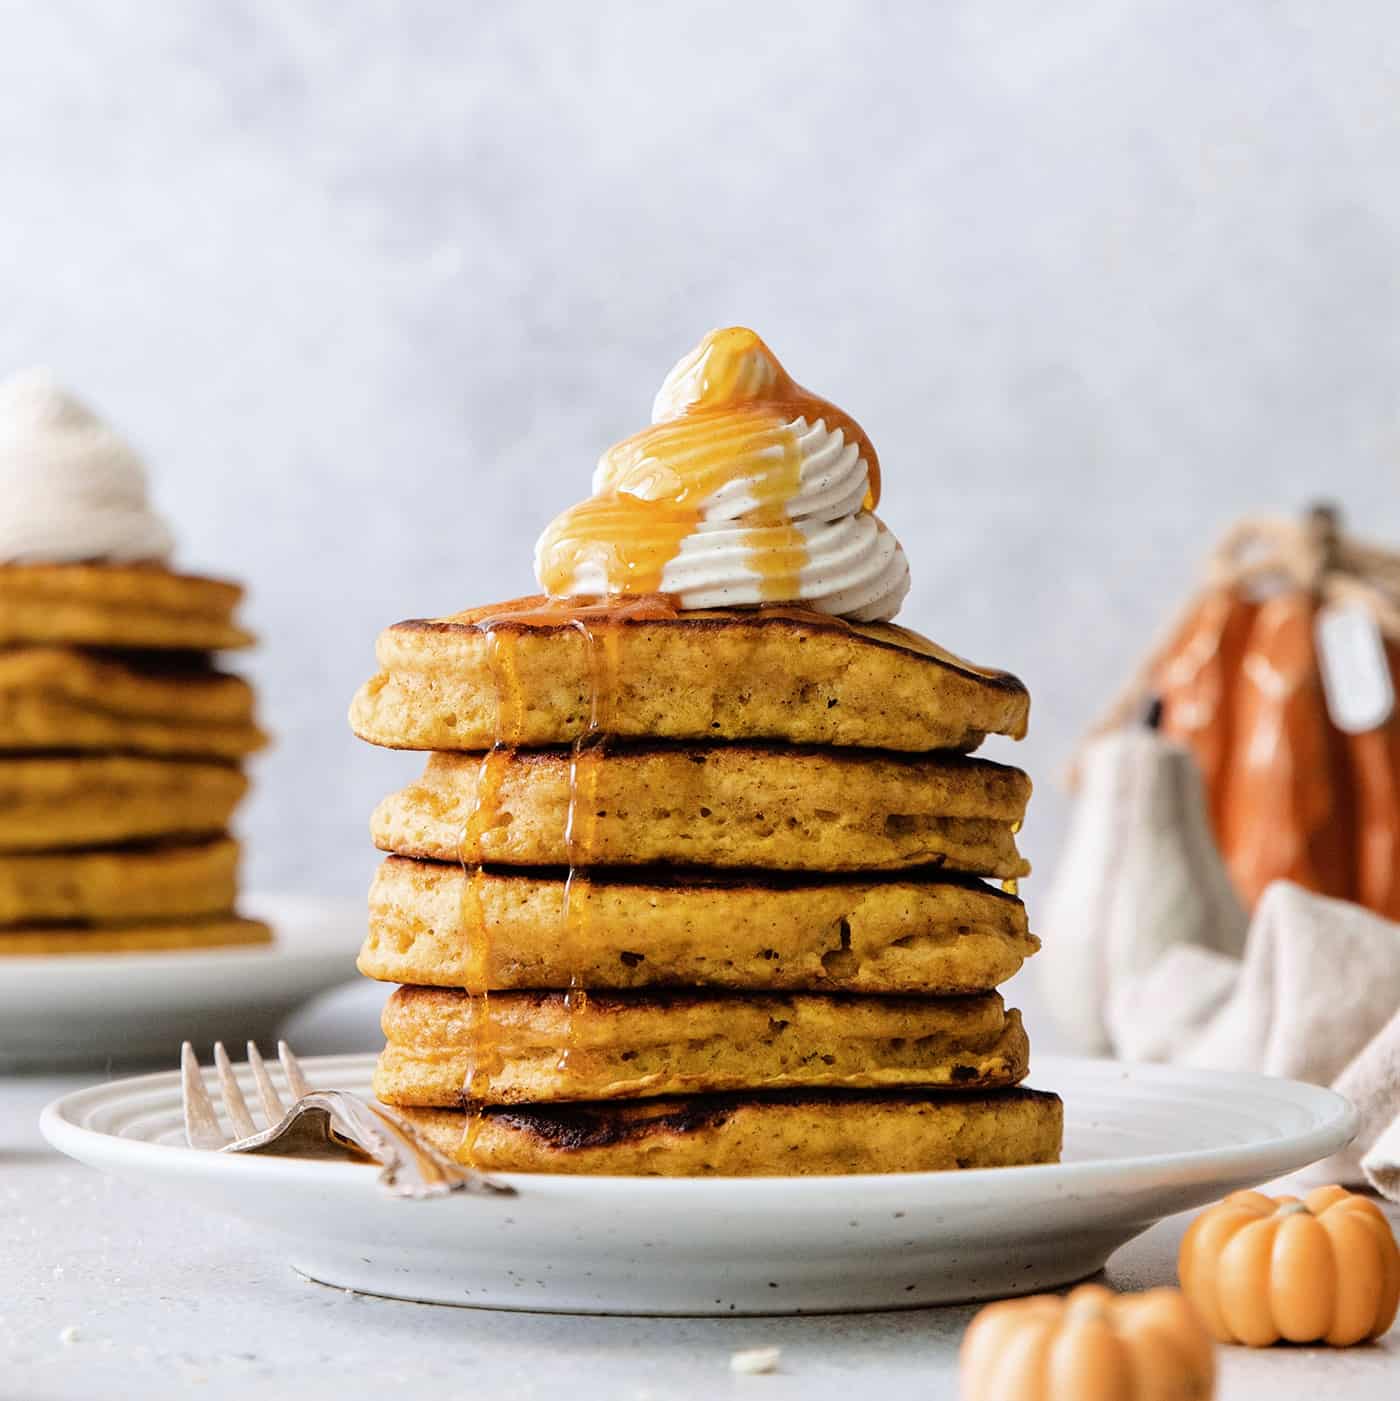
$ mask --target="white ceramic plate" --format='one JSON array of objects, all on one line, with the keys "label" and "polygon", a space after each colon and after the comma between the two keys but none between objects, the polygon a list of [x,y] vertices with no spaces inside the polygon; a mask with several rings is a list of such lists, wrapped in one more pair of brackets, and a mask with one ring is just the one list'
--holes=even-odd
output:
[{"label": "white ceramic plate", "polygon": [[[94,1167],[246,1220],[264,1230],[272,1247],[305,1276],[339,1287],[412,1300],[496,1308],[634,1314],[762,1314],[906,1307],[1019,1293],[1059,1285],[1095,1273],[1113,1251],[1160,1218],[1297,1169],[1342,1147],[1355,1132],[1356,1111],[1329,1090],[1261,1076],[1046,1057],[1036,1063],[1035,1084],[1061,1092],[1066,1106],[1066,1161],[1058,1165],[943,1173],[763,1179],[637,1179],[552,1175],[508,1177],[519,1195],[405,1202],[383,1195],[370,1166],[196,1153],[183,1145],[178,1078],[174,1072],[114,1082],[63,1097],[44,1111],[40,1127],[54,1147]],[[312,1083],[367,1093],[372,1057],[339,1055],[306,1062]]]},{"label": "white ceramic plate", "polygon": [[364,912],[361,906],[283,895],[249,895],[240,902],[244,912],[272,924],[276,938],[272,945],[154,953],[122,953],[0,959],[0,1071],[170,1059],[185,1038],[205,1045],[222,1038],[240,1046],[248,1039],[265,1039],[287,1014],[318,991],[355,977],[354,961],[363,933]]}]

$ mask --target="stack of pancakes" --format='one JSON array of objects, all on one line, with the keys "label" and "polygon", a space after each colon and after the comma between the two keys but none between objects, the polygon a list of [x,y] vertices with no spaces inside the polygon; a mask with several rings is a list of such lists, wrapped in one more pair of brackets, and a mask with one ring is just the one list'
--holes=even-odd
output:
[{"label": "stack of pancakes", "polygon": [[380,636],[380,672],[355,698],[351,724],[362,738],[387,747],[432,751],[421,779],[379,805],[371,830],[387,857],[375,880],[361,972],[402,985],[388,1002],[375,1092],[448,1151],[483,1168],[628,1174],[735,1175],[921,1170],[1048,1161],[1058,1155],[1062,1112],[1056,1096],[1019,1088],[1029,1056],[1019,1016],[995,991],[1038,946],[1011,884],[1028,869],[1015,847],[1031,784],[1021,771],[969,756],[988,733],[1023,734],[1029,697],[1015,677],[970,666],[908,630],[787,608],[703,611],[568,605],[529,599],[434,620],[400,623]]},{"label": "stack of pancakes", "polygon": [[265,742],[253,719],[254,696],[246,681],[213,669],[210,653],[252,642],[232,619],[242,591],[235,585],[142,565],[0,565],[0,954],[23,955],[174,949],[266,941],[267,927],[234,914],[238,846],[227,834],[228,821],[248,786],[239,762]]}]

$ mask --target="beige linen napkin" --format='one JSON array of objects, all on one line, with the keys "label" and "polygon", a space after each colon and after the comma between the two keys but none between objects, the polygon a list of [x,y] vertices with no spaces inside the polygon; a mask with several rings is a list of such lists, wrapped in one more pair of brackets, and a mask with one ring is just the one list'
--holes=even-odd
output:
[{"label": "beige linen napkin", "polygon": [[1361,1158],[1360,1167],[1369,1183],[1379,1192],[1392,1200],[1400,1201],[1400,1009],[1368,1044],[1336,1081],[1335,1088],[1355,1103],[1362,1115],[1357,1144],[1371,1145]]},{"label": "beige linen napkin", "polygon": [[1318,1172],[1346,1182],[1362,1180],[1361,1160],[1400,1110],[1400,926],[1350,903],[1313,894],[1285,881],[1268,887],[1251,923],[1244,959],[1238,962],[1188,946],[1171,949],[1144,975],[1139,974],[1118,990],[1110,1006],[1116,1045],[1122,1054],[1212,1068],[1252,1070],[1333,1087],[1357,1106],[1362,1122],[1355,1144],[1319,1167]]},{"label": "beige linen napkin", "polygon": [[[1162,1060],[1202,1067],[1249,1070],[1332,1086],[1356,1105],[1362,1120],[1356,1143],[1319,1167],[1336,1180],[1360,1182],[1364,1174],[1378,1189],[1400,1200],[1400,926],[1349,902],[1318,896],[1289,882],[1277,882],[1264,891],[1238,957],[1238,926],[1218,892],[1225,871],[1212,842],[1204,850],[1199,838],[1204,812],[1200,786],[1174,776],[1180,750],[1159,736],[1137,731],[1127,747],[1110,747],[1097,758],[1119,781],[1093,786],[1095,750],[1117,737],[1100,740],[1088,754],[1080,805],[1094,801],[1102,810],[1087,817],[1076,813],[1075,828],[1113,836],[1097,846],[1098,878],[1092,876],[1095,853],[1080,849],[1061,888],[1100,903],[1084,910],[1085,926],[1106,938],[1095,967],[1099,1011],[1114,1052],[1127,1059]],[[1181,892],[1188,864],[1205,896],[1187,901],[1152,891],[1155,869],[1163,873],[1168,891]],[[1067,929],[1042,922],[1046,958]],[[1125,852],[1132,887],[1147,886],[1137,899],[1125,897],[1120,866]],[[1129,923],[1132,935],[1107,943],[1106,920]],[[1143,802],[1142,792],[1172,792],[1171,804]],[[1058,918],[1068,921],[1073,906],[1065,900]]]}]

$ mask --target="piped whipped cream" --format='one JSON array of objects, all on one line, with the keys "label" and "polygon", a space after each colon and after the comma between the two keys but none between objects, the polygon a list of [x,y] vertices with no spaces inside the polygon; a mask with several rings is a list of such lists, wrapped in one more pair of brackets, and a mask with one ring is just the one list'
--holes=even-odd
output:
[{"label": "piped whipped cream", "polygon": [[878,458],[862,429],[841,410],[796,385],[756,333],[740,327],[712,332],[669,372],[653,404],[652,426],[607,450],[594,472],[592,497],[554,520],[536,544],[535,570],[542,588],[553,597],[667,594],[686,609],[792,602],[859,621],[889,620],[910,588],[907,561],[896,540],[874,513],[880,486]]},{"label": "piped whipped cream", "polygon": [[0,563],[70,563],[95,560],[115,562],[168,562],[174,542],[166,523],[149,505],[145,465],[131,447],[85,405],[63,389],[46,369],[29,370],[0,383],[0,496],[6,507],[0,514]]}]

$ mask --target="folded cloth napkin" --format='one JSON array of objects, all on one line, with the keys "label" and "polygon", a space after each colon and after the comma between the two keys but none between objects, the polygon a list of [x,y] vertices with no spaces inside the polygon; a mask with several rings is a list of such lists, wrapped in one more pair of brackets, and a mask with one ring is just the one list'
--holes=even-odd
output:
[{"label": "folded cloth napkin", "polygon": [[1255,912],[1242,961],[1185,944],[1166,951],[1151,968],[1128,979],[1110,997],[1109,1018],[1117,1051],[1130,1058],[1164,1059],[1195,1066],[1251,1070],[1334,1087],[1359,1108],[1362,1123],[1354,1145],[1327,1162],[1320,1171],[1342,1181],[1362,1180],[1361,1159],[1400,1111],[1400,926],[1350,903],[1313,894],[1285,881],[1268,886]]},{"label": "folded cloth napkin", "polygon": [[[1370,1183],[1400,1201],[1400,926],[1351,903],[1317,895],[1288,882],[1276,882],[1263,892],[1238,957],[1237,929],[1228,904],[1215,895],[1177,907],[1180,919],[1149,889],[1134,911],[1108,869],[1099,877],[1103,889],[1113,891],[1112,916],[1134,925],[1133,947],[1099,964],[1099,1010],[1114,1052],[1128,1059],[1162,1060],[1202,1067],[1249,1070],[1332,1086],[1357,1106],[1362,1120],[1355,1144],[1320,1167],[1335,1180]],[[1159,791],[1178,761],[1174,744],[1138,731],[1129,750],[1108,749],[1099,762],[1112,761],[1121,779],[1130,752],[1134,780],[1098,791],[1100,803],[1117,798],[1115,818],[1075,816],[1076,827],[1113,831],[1116,851],[1102,844],[1100,860],[1107,867],[1129,852],[1133,883],[1151,885],[1156,849],[1170,887],[1180,890],[1185,853],[1205,890],[1216,892],[1225,869],[1212,843],[1204,850],[1198,834],[1205,817],[1200,786],[1172,780],[1173,812],[1184,817],[1184,833],[1161,821],[1166,809],[1122,801],[1131,790]],[[1074,882],[1082,896],[1095,889],[1084,853],[1079,852]],[[1041,921],[1048,956],[1068,929]],[[1101,926],[1104,914],[1085,909],[1087,927]],[[1093,800],[1095,790],[1086,782],[1079,803]],[[1092,777],[1095,752],[1091,749],[1085,771]],[[1212,910],[1221,924],[1209,928]]]},{"label": "folded cloth napkin", "polygon": [[1368,1044],[1335,1082],[1335,1088],[1355,1103],[1362,1115],[1357,1143],[1370,1146],[1360,1160],[1360,1167],[1369,1183],[1381,1194],[1395,1201],[1400,1201],[1400,1009]]}]

